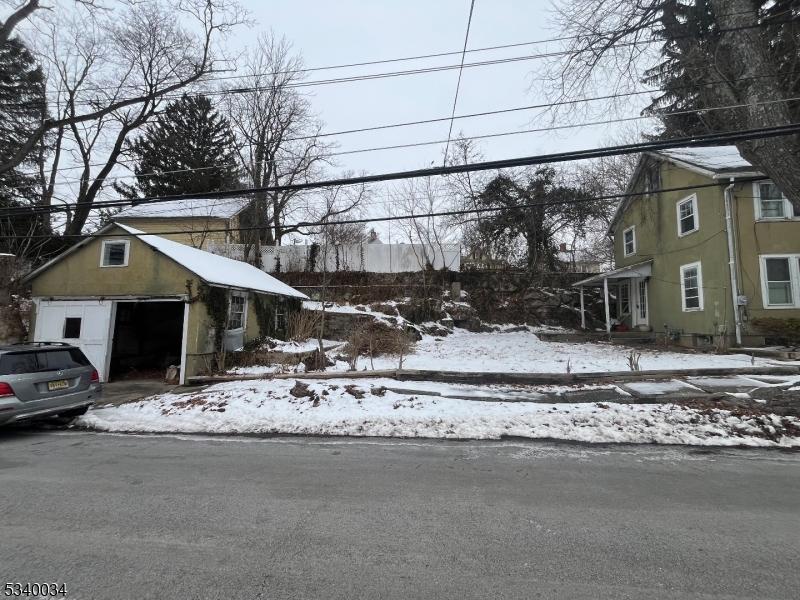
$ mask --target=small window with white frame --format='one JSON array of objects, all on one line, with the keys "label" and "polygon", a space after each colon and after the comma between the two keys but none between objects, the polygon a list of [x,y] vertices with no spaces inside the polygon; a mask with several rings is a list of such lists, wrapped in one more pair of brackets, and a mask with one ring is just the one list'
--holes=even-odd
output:
[{"label": "small window with white frame", "polygon": [[800,217],[800,215],[796,213],[792,204],[782,193],[774,183],[768,181],[764,182],[753,182],[756,215],[758,220],[783,219],[796,218]]},{"label": "small window with white frame", "polygon": [[630,256],[636,253],[636,243],[635,226],[631,226],[623,231],[623,246],[624,256]]},{"label": "small window with white frame", "polygon": [[765,308],[793,308],[800,307],[800,253],[791,255],[769,255],[760,257],[763,301]]},{"label": "small window with white frame", "polygon": [[130,250],[130,242],[127,240],[103,240],[101,247],[101,258],[100,267],[128,267]]},{"label": "small window with white frame", "polygon": [[247,298],[246,294],[238,292],[231,292],[229,307],[228,330],[242,329],[245,326]]},{"label": "small window with white frame", "polygon": [[677,222],[678,236],[682,237],[699,230],[699,220],[697,198],[696,193],[678,202],[676,206],[677,210]]},{"label": "small window with white frame", "polygon": [[680,277],[682,300],[682,308],[684,312],[697,311],[703,310],[703,295],[702,268],[700,262],[680,266]]}]

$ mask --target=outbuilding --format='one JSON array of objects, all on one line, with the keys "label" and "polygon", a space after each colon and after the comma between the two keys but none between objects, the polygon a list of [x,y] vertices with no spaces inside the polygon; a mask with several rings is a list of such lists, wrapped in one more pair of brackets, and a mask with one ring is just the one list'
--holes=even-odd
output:
[{"label": "outbuilding", "polygon": [[180,380],[212,370],[220,350],[235,350],[260,337],[285,337],[288,314],[300,309],[304,294],[253,266],[138,230],[120,223],[111,223],[27,275],[25,279],[30,283],[34,306],[31,331],[33,340],[69,342],[81,347],[105,381],[135,373],[165,372],[169,365],[180,365]]}]

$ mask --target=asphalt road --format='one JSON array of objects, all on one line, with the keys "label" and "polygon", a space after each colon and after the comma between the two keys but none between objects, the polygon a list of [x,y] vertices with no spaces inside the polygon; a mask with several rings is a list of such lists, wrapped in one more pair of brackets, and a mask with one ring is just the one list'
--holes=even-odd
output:
[{"label": "asphalt road", "polygon": [[428,442],[361,440],[148,437],[24,430],[0,433],[0,582],[65,582],[71,599],[217,598],[221,599],[340,598],[635,598],[797,598],[800,587],[800,453],[754,450],[705,451],[670,447],[599,447],[521,442]]}]

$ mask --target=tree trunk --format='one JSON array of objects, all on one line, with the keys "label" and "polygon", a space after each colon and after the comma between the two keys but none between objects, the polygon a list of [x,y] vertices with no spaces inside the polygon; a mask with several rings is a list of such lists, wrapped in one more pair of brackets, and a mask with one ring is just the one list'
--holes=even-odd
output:
[{"label": "tree trunk", "polygon": [[[739,101],[750,105],[743,113],[745,122],[738,124],[741,129],[781,126],[791,124],[792,118],[787,103],[773,100],[788,97],[781,86],[781,80],[774,61],[770,56],[766,39],[758,28],[727,32],[722,36],[716,61],[720,65],[724,65],[725,75],[738,81],[734,83]],[[796,214],[800,214],[800,135],[789,135],[766,139],[738,142],[736,146],[744,158],[769,176],[793,204]],[[710,0],[720,29],[732,29],[751,26],[759,22],[752,0]],[[768,104],[757,104],[763,102],[772,102]]]}]

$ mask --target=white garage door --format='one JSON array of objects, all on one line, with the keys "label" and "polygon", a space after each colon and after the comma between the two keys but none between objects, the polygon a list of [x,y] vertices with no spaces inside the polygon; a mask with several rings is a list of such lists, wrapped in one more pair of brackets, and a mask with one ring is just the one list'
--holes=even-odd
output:
[{"label": "white garage door", "polygon": [[88,300],[74,301],[60,301],[38,300],[35,324],[34,341],[58,341],[71,343],[81,348],[84,353],[98,371],[101,381],[107,381],[106,369],[108,354],[111,348],[110,337],[112,330],[113,301]]}]

